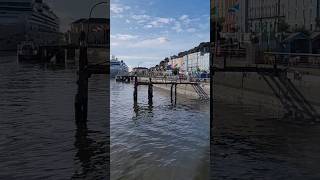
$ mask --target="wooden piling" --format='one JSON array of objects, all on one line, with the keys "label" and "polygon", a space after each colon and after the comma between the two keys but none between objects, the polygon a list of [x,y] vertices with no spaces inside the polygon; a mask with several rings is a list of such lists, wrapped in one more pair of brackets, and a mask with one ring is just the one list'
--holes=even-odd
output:
[{"label": "wooden piling", "polygon": [[153,102],[153,86],[151,78],[149,78],[148,93],[148,100],[149,104],[152,104]]},{"label": "wooden piling", "polygon": [[137,77],[135,77],[134,88],[134,102],[137,102],[138,94],[138,81]]},{"label": "wooden piling", "polygon": [[175,85],[171,84],[171,103],[173,103],[173,86]]},{"label": "wooden piling", "polygon": [[88,101],[88,74],[87,69],[86,69],[88,64],[87,57],[87,48],[83,46],[80,47],[79,62],[78,81],[78,91],[76,97],[75,109],[75,113],[76,121],[79,123],[84,123],[87,121]]},{"label": "wooden piling", "polygon": [[175,84],[175,105],[177,101],[177,84]]}]

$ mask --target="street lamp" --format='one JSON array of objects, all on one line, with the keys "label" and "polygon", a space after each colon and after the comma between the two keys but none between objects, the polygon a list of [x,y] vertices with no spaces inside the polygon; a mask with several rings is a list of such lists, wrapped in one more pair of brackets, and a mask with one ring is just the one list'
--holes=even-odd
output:
[{"label": "street lamp", "polygon": [[102,2],[97,3],[93,6],[91,7],[93,8],[91,8],[88,20],[87,34],[86,41],[87,45],[88,43],[89,31],[90,25],[90,21],[92,14],[93,10],[98,6],[102,4],[107,4],[105,5],[110,4],[108,2],[104,1]]}]

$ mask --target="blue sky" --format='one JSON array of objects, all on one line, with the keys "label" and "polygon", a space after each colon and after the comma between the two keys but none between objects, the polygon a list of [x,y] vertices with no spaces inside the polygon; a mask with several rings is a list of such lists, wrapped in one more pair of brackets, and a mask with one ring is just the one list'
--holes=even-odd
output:
[{"label": "blue sky", "polygon": [[125,61],[128,66],[132,67],[141,66],[150,67],[156,65],[164,58],[192,48],[196,46],[201,42],[208,42],[210,29],[209,25],[210,9],[210,0],[111,0],[111,54]]}]

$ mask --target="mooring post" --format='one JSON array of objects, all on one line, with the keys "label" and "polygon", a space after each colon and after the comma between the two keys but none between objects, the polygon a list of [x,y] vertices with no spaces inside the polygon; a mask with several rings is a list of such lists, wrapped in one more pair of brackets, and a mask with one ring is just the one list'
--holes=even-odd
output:
[{"label": "mooring post", "polygon": [[138,79],[139,78],[135,77],[134,88],[134,101],[136,104],[138,96],[138,91],[137,93],[138,89]]},{"label": "mooring post", "polygon": [[175,83],[175,105],[177,101],[177,83]]},{"label": "mooring post", "polygon": [[149,79],[148,94],[148,100],[149,104],[152,104],[153,100],[153,87],[152,80],[150,77]]},{"label": "mooring post", "polygon": [[[76,96],[75,107],[75,115],[77,123],[84,123],[87,121],[88,101],[88,79],[89,75],[87,69],[88,62],[87,57],[87,48],[83,42],[80,47],[79,60],[78,80],[78,91]],[[82,42],[84,39],[85,34],[84,36],[82,33]]]},{"label": "mooring post", "polygon": [[173,103],[173,86],[175,85],[171,84],[171,103]]}]

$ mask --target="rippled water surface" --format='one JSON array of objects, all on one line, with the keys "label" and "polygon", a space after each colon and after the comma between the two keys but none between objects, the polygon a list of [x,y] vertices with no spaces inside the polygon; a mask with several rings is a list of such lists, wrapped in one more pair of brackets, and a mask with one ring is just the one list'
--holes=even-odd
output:
[{"label": "rippled water surface", "polygon": [[154,103],[151,107],[147,101],[147,87],[139,87],[138,100],[138,104],[134,107],[133,98],[133,84],[124,84],[111,81],[111,180],[118,180],[186,180],[199,179],[203,180],[208,179],[209,163],[209,131],[210,127],[209,120],[210,115],[208,102],[202,102],[196,99],[188,99],[178,96],[178,101],[176,106],[171,106],[169,92],[160,89],[154,88]]},{"label": "rippled water surface", "polygon": [[320,165],[320,125],[308,122],[299,121],[295,121],[288,119],[271,119],[263,109],[253,106],[246,106],[238,104],[228,104],[220,102],[214,102],[214,121],[213,136],[212,171],[213,179],[300,179],[320,179],[320,173],[319,169]]},{"label": "rippled water surface", "polygon": [[1,56],[0,61],[0,175],[0,179],[69,179],[74,178],[97,179],[106,179],[107,175],[107,148],[108,140],[107,136],[108,122],[108,113],[107,100],[108,84],[106,76],[94,76],[90,79],[89,92],[89,119],[87,127],[77,127],[74,118],[74,98],[76,91],[76,72],[75,67],[71,65],[67,68],[63,66],[49,66],[28,63],[18,64],[15,57]]}]

